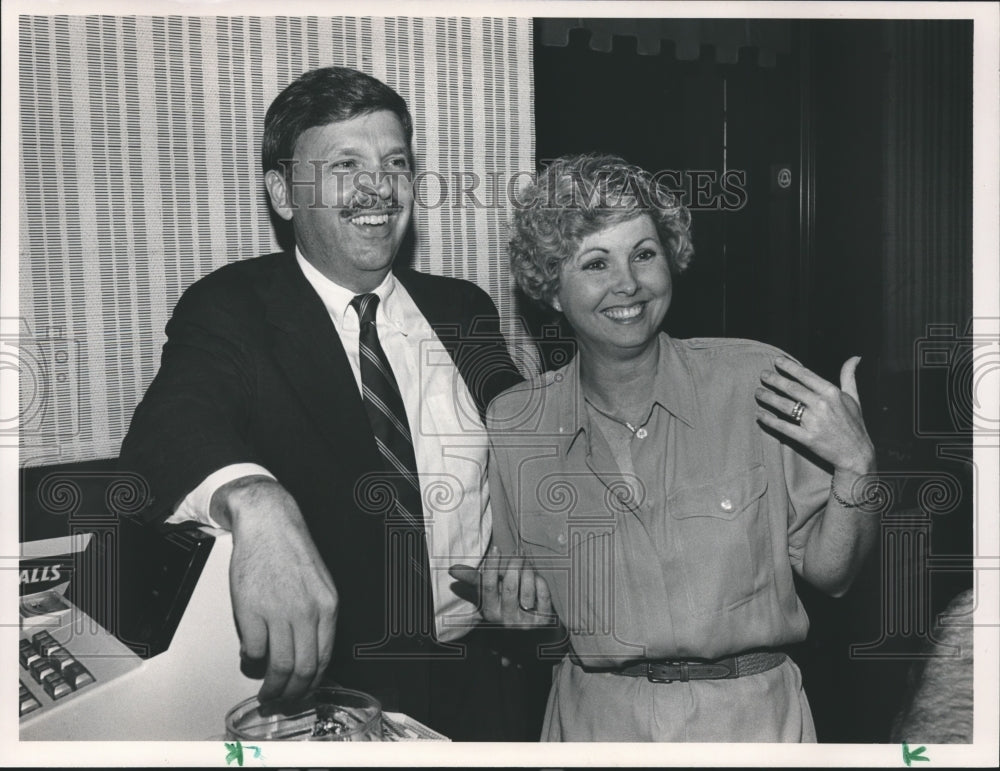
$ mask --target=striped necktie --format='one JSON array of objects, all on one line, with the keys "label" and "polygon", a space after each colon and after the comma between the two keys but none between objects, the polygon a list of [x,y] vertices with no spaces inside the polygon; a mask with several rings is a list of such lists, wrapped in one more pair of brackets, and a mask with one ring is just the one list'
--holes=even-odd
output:
[{"label": "striped necktie", "polygon": [[386,587],[387,637],[393,639],[371,647],[398,651],[400,642],[407,640],[425,641],[434,636],[434,614],[428,554],[424,533],[423,509],[416,460],[407,416],[398,384],[379,340],[375,319],[379,298],[375,293],[355,296],[351,303],[357,312],[360,325],[359,344],[362,399],[378,449],[385,462],[386,480],[393,493],[391,507],[386,512],[386,526],[388,542]]}]

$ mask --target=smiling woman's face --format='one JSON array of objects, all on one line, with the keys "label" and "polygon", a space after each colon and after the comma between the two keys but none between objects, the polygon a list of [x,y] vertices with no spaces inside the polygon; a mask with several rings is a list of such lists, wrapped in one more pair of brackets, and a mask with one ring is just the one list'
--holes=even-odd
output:
[{"label": "smiling woman's face", "polygon": [[552,302],[553,307],[564,314],[576,333],[581,346],[610,353],[623,349],[641,349],[653,342],[671,302],[672,282],[667,256],[651,218],[644,214],[629,220],[615,224],[584,238],[575,253],[560,266],[560,288]]}]

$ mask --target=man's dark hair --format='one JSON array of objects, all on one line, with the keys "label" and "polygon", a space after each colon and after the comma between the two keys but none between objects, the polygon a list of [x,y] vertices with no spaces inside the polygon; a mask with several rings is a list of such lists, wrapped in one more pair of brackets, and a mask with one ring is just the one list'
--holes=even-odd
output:
[{"label": "man's dark hair", "polygon": [[293,158],[296,141],[308,129],[384,110],[392,111],[401,121],[408,143],[412,140],[412,119],[405,101],[390,87],[367,74],[348,68],[331,66],[306,72],[286,87],[273,101],[266,114],[262,142],[262,163],[264,174],[272,169],[284,173],[279,161]]}]

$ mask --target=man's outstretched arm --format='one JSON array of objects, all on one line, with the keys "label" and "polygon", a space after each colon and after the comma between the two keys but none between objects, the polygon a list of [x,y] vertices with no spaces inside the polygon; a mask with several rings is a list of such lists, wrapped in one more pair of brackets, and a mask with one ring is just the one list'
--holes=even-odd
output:
[{"label": "man's outstretched arm", "polygon": [[[121,450],[120,466],[143,475],[153,496],[143,517],[151,523],[161,523],[175,512],[178,505],[216,471],[237,464],[262,464],[258,452],[247,439],[255,408],[255,358],[242,297],[214,276],[193,285],[179,301],[167,330],[160,370],[137,409]],[[331,656],[338,595],[291,494],[268,476],[243,476],[222,485],[212,493],[207,507],[216,523],[232,532],[234,541],[230,570],[230,589],[244,657],[266,664],[267,673],[260,694],[262,699],[297,695],[318,680]]]},{"label": "man's outstretched arm", "polygon": [[217,490],[212,499],[211,512],[213,519],[233,533],[233,551],[230,566],[230,589],[234,613],[241,640],[241,656],[249,663],[266,661],[266,675],[259,694],[261,701],[276,698],[294,697],[317,686],[332,656],[338,605],[338,595],[332,579],[310,536],[298,507],[291,495],[274,480],[261,475],[234,480]]}]

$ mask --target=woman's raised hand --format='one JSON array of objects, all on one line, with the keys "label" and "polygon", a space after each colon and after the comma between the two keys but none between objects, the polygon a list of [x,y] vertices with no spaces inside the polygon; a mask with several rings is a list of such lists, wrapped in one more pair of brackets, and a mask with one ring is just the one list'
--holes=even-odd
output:
[{"label": "woman's raised hand", "polygon": [[874,448],[863,421],[855,376],[860,357],[855,356],[847,360],[841,368],[839,388],[792,360],[784,357],[775,358],[775,370],[761,373],[762,387],[755,390],[757,401],[768,408],[758,408],[757,418],[763,425],[803,445],[838,470],[861,475],[874,471]]}]

